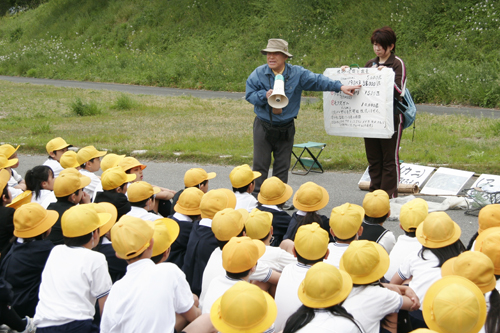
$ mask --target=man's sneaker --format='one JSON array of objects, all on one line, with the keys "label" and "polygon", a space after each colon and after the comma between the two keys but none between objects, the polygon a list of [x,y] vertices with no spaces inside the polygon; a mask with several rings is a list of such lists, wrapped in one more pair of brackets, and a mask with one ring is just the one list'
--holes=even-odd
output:
[{"label": "man's sneaker", "polygon": [[34,323],[33,319],[27,316],[25,317],[27,324],[25,330],[19,333],[32,333],[36,332],[36,325]]}]

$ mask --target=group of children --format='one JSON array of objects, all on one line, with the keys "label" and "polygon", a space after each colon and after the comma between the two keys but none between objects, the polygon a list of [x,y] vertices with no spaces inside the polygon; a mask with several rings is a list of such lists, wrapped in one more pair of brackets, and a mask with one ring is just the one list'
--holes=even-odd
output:
[{"label": "group of children", "polygon": [[[328,204],[329,194],[324,188],[312,182],[305,183],[294,193],[291,187],[274,176],[263,181],[257,199],[253,195],[255,180],[262,175],[245,165],[235,167],[230,174],[232,189],[209,189],[209,181],[217,176],[200,168],[188,169],[184,178],[185,189],[176,192],[142,181],[145,165],[132,157],[107,153],[90,146],[74,152],[63,138],[56,138],[47,143],[48,161],[28,171],[24,180],[13,170],[18,166],[17,149],[8,144],[0,146],[0,190],[2,194],[0,221],[0,321],[5,331],[32,332],[247,332],[414,332],[500,332],[500,204],[489,205],[482,209],[478,217],[479,227],[468,252],[460,241],[461,229],[445,212],[428,213],[426,200],[414,199],[401,207],[400,225],[404,232],[398,239],[382,225],[390,214],[389,196],[382,189],[367,193],[361,205],[346,203],[333,209],[329,217],[318,213]],[[297,210],[291,217],[282,207],[292,197]],[[94,173],[102,169],[100,178]]]}]

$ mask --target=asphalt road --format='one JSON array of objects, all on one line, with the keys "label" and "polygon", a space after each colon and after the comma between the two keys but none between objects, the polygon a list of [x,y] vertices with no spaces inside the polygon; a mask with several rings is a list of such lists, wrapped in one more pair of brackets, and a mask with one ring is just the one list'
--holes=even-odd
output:
[{"label": "asphalt road", "polygon": [[[142,86],[107,83],[85,82],[0,76],[0,80],[4,80],[12,82],[48,85],[85,89],[93,89],[98,90],[102,89],[136,94],[174,96],[191,96],[199,98],[215,98],[244,99],[244,93],[219,92]],[[366,192],[358,189],[358,182],[362,175],[361,173],[336,172],[326,172],[322,174],[312,173],[305,176],[289,174],[289,183],[295,191],[305,182],[312,181],[326,188],[330,196],[329,204],[320,213],[329,216],[332,208],[347,202],[361,205]],[[229,174],[234,166],[197,165],[184,163],[170,163],[141,160],[139,155],[140,160],[148,165],[144,180],[154,184],[176,190],[183,189],[183,177],[186,170],[193,167],[202,167],[209,172],[217,172],[217,177],[210,181],[209,188],[231,188]],[[473,117],[500,118],[500,110],[465,107],[448,107],[428,105],[417,105],[418,111],[436,114],[461,114]],[[447,210],[447,214],[462,227],[462,240],[466,246],[470,238],[477,230],[477,218],[464,214],[464,210]],[[22,176],[29,169],[44,162],[47,156],[39,156],[23,155],[21,146],[19,155],[21,164],[17,170]],[[398,235],[402,234],[397,221],[388,221],[383,225]],[[445,198],[426,196],[422,198],[432,202],[442,202]],[[474,180],[473,177],[465,187],[470,187]]]}]

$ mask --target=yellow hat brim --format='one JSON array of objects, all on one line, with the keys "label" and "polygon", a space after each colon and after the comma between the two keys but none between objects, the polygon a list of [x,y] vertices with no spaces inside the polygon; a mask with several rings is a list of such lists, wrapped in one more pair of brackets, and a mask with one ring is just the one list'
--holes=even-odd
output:
[{"label": "yellow hat brim", "polygon": [[284,182],[285,187],[285,191],[284,191],[283,195],[278,198],[272,200],[268,200],[264,198],[261,194],[260,192],[258,195],[258,200],[261,204],[272,205],[276,205],[284,203],[292,197],[293,191],[292,187]]},{"label": "yellow hat brim", "polygon": [[[376,268],[370,274],[361,276],[356,276],[350,275],[354,284],[358,284],[363,285],[369,284],[379,280],[385,275],[390,265],[390,261],[389,256],[386,250],[378,243],[373,243],[379,254],[380,261]],[[346,271],[344,265],[343,258],[342,256],[339,265],[339,269]]]},{"label": "yellow hat brim", "polygon": [[154,257],[165,252],[175,241],[177,239],[180,232],[180,228],[178,224],[175,220],[168,218],[161,218],[154,221],[155,225],[158,223],[161,223],[165,225],[168,231],[169,237],[172,243],[168,244],[162,244],[165,245],[159,248],[154,248],[157,250],[152,253],[152,257]]},{"label": "yellow hat brim", "polygon": [[[463,276],[453,270],[453,266],[456,261],[458,257],[453,257],[445,262],[442,266],[441,269],[441,273],[442,277],[453,275]],[[497,281],[496,280],[495,275],[492,274],[492,278],[490,282],[486,285],[481,286],[476,284],[480,290],[484,293],[486,293],[492,291],[496,286]]]},{"label": "yellow hat brim", "polygon": [[296,192],[293,199],[293,205],[298,209],[305,212],[312,212],[317,211],[323,208],[328,204],[329,200],[329,195],[325,188],[318,186],[321,188],[322,192],[322,200],[314,205],[307,206],[298,201],[297,193],[299,193],[299,191]]},{"label": "yellow hat brim", "polygon": [[340,269],[339,271],[342,277],[343,283],[343,288],[338,294],[326,299],[320,300],[315,299],[308,297],[304,290],[305,284],[305,280],[303,280],[299,287],[298,292],[298,296],[301,302],[307,307],[320,309],[321,308],[327,308],[339,304],[347,298],[351,291],[353,287],[353,282],[351,276],[346,272]]},{"label": "yellow hat brim", "polygon": [[219,332],[230,333],[248,333],[263,332],[270,328],[273,324],[276,319],[277,315],[277,308],[276,304],[274,300],[268,293],[263,291],[267,304],[267,310],[266,317],[258,324],[249,328],[235,327],[229,325],[225,322],[223,320],[219,314],[220,312],[220,304],[223,296],[222,296],[214,302],[210,311],[210,318],[213,325]]},{"label": "yellow hat brim", "polygon": [[454,229],[454,233],[449,239],[441,241],[434,241],[426,239],[425,238],[423,233],[424,223],[423,221],[417,228],[416,231],[416,237],[419,242],[424,246],[428,248],[442,248],[446,246],[450,245],[454,243],[460,238],[461,234],[461,229],[459,225],[455,222],[453,220]]},{"label": "yellow hat brim", "polygon": [[22,238],[32,238],[38,236],[42,234],[51,228],[57,221],[59,217],[59,213],[55,211],[51,210],[47,210],[47,215],[35,226],[30,229],[21,231],[17,230],[14,230],[14,236]]},{"label": "yellow hat brim", "polygon": [[11,203],[6,206],[12,208],[16,209],[27,203],[31,202],[32,198],[32,192],[29,190],[27,190],[25,191],[13,199]]}]

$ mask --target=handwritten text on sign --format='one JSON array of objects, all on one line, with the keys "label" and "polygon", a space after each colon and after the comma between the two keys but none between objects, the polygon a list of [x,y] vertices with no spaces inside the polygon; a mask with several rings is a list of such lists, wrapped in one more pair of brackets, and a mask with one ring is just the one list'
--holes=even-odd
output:
[{"label": "handwritten text on sign", "polygon": [[352,97],[343,93],[328,92],[324,92],[324,119],[326,132],[331,135],[360,137],[381,138],[389,138],[394,134],[393,115],[393,97],[394,71],[388,67],[381,70],[374,68],[369,68],[351,69],[344,71],[338,68],[330,68],[325,70],[324,75],[334,80],[339,80],[345,85],[356,85],[361,84],[362,88],[356,91]]}]

